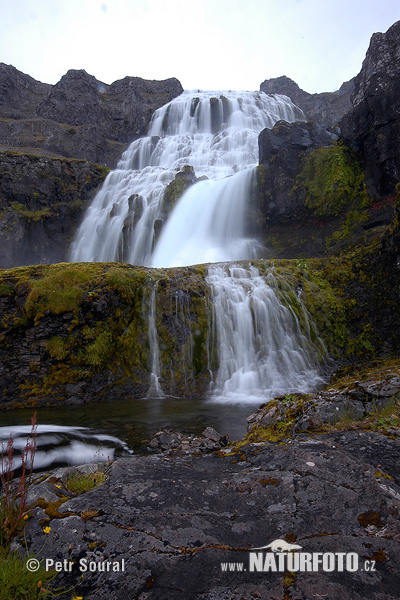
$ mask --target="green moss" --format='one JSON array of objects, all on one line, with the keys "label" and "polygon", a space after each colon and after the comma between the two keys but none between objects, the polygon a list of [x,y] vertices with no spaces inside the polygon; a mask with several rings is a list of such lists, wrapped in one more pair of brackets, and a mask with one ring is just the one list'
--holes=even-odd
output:
[{"label": "green moss", "polygon": [[364,180],[364,174],[357,160],[347,148],[339,143],[330,146],[317,148],[307,155],[297,182],[302,184],[306,191],[306,206],[311,209],[316,216],[325,218],[339,215],[345,208],[352,206],[355,201],[362,204],[369,205]]},{"label": "green moss", "polygon": [[0,283],[0,296],[13,296],[14,294],[14,288],[10,285],[6,283]]},{"label": "green moss", "polygon": [[294,585],[297,579],[297,573],[290,572],[286,572],[284,575],[283,580],[283,588],[286,590],[290,587]]},{"label": "green moss", "polygon": [[193,182],[183,177],[176,177],[176,179],[169,183],[165,189],[162,203],[163,209],[168,215],[175,206],[180,198],[186,190]]},{"label": "green moss", "polygon": [[14,202],[11,205],[12,211],[30,220],[35,221],[39,221],[44,218],[52,215],[52,211],[48,206],[40,210],[33,211],[29,209],[24,205],[20,203]]},{"label": "green moss", "polygon": [[109,363],[110,360],[115,349],[113,334],[110,328],[106,328],[103,324],[98,324],[97,329],[100,330],[93,333],[94,341],[86,346],[79,358],[85,363],[93,367],[99,367]]},{"label": "green moss", "polygon": [[82,284],[86,283],[88,278],[86,271],[77,269],[74,265],[70,267],[55,269],[39,280],[32,282],[31,289],[26,302],[25,309],[28,316],[34,317],[35,324],[43,317],[45,312],[49,311],[55,314],[59,314],[72,311],[77,311],[82,301],[83,293]]},{"label": "green moss", "polygon": [[58,336],[53,336],[50,340],[46,341],[46,348],[49,353],[51,357],[57,360],[63,360],[67,358],[69,354],[68,345],[65,339]]},{"label": "green moss", "polygon": [[42,498],[38,498],[35,505],[44,510],[45,514],[49,517],[50,520],[55,518],[60,519],[66,518],[74,513],[69,512],[60,512],[59,509],[65,502],[70,499],[64,496],[57,501],[52,502],[48,502]]}]

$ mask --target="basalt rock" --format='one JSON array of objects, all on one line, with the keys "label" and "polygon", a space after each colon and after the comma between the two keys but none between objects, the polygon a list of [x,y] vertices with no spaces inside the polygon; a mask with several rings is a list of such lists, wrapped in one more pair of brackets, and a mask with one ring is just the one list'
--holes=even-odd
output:
[{"label": "basalt rock", "polygon": [[0,64],[0,144],[8,148],[15,146],[40,149],[67,157],[79,158],[114,167],[128,144],[145,133],[154,111],[184,91],[179,81],[173,78],[162,81],[152,81],[129,76],[108,86],[82,70],[69,70],[55,86],[43,84],[7,65]]},{"label": "basalt rock", "polygon": [[158,432],[154,436],[150,441],[148,448],[149,452],[161,452],[166,451],[179,452],[185,454],[193,454],[203,452],[211,452],[220,450],[227,445],[229,440],[228,435],[222,435],[211,427],[207,427],[202,433],[200,437],[192,434],[184,434],[168,429]]},{"label": "basalt rock", "polygon": [[0,268],[7,268],[21,265],[60,262],[66,260],[70,243],[88,204],[108,172],[108,168],[81,160],[56,159],[45,156],[22,154],[11,152],[0,152]]},{"label": "basalt rock", "polygon": [[320,431],[328,426],[328,430],[334,426],[339,429],[344,428],[351,422],[360,428],[379,427],[384,431],[391,430],[400,438],[399,420],[397,416],[396,407],[400,394],[400,371],[398,361],[389,361],[365,367],[341,368],[332,378],[327,388],[315,394],[289,394],[276,398],[272,401],[260,406],[257,411],[248,417],[248,433],[253,440],[259,437],[275,441],[297,432],[312,431]]},{"label": "basalt rock", "polygon": [[370,194],[376,197],[392,194],[400,176],[400,43],[400,20],[385,33],[374,33],[361,70],[355,79],[355,87],[352,96],[353,107],[341,121],[342,134],[346,144],[359,154],[365,165],[366,179]]},{"label": "basalt rock", "polygon": [[260,86],[260,90],[268,94],[282,94],[288,96],[292,101],[296,105],[303,110],[307,120],[315,121],[326,127],[337,125],[341,119],[351,108],[350,96],[354,86],[354,79],[347,82],[343,83],[339,90],[332,92],[319,93],[311,94],[304,91],[292,80],[285,76],[265,80]]},{"label": "basalt rock", "polygon": [[[272,129],[264,129],[259,136],[259,165],[257,171],[257,187],[252,199],[248,220],[253,233],[262,235],[267,247],[271,246],[271,235],[276,227],[287,227],[298,223],[308,227],[316,217],[306,209],[306,191],[302,185],[297,185],[297,179],[300,173],[304,159],[313,149],[331,145],[338,139],[338,130],[327,128],[313,122],[302,122],[288,123],[280,120]],[[324,251],[324,245],[321,239],[320,247],[300,248],[304,256],[315,255]],[[291,258],[290,249],[286,247],[283,256]]]},{"label": "basalt rock", "polygon": [[[76,586],[74,593],[90,600],[137,598],[141,600],[217,600],[267,598],[272,599],[325,597],[328,592],[330,600],[349,598],[356,600],[395,600],[398,596],[400,550],[398,540],[400,533],[399,442],[373,432],[344,432],[325,436],[299,436],[281,445],[267,442],[233,446],[217,453],[195,455],[175,453],[120,458],[106,469],[108,479],[97,488],[74,497],[66,487],[67,476],[77,468],[59,469],[31,487],[29,499],[35,501],[34,515],[28,520],[23,543],[42,557],[59,561],[60,571],[54,582],[58,588]],[[250,552],[278,539],[301,546],[298,552],[317,553],[356,553],[358,565],[354,571],[342,570],[288,573],[286,569],[261,572],[250,570]],[[79,467],[81,471],[94,469]]]}]

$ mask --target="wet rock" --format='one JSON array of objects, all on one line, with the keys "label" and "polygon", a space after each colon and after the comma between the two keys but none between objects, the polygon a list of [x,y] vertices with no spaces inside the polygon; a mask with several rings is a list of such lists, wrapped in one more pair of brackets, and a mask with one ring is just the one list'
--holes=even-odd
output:
[{"label": "wet rock", "polygon": [[226,446],[229,440],[228,436],[219,434],[213,427],[207,427],[203,432],[201,436],[197,436],[190,434],[184,434],[167,429],[159,432],[152,438],[148,446],[148,450],[152,452],[159,451],[159,452],[170,451],[182,452],[186,454],[190,453],[211,452],[218,450]]},{"label": "wet rock", "polygon": [[258,138],[259,152],[259,166],[257,172],[257,189],[251,201],[248,227],[252,226],[254,233],[266,231],[266,245],[269,246],[268,239],[272,227],[292,224],[293,220],[302,219],[301,222],[313,220],[305,208],[306,193],[302,186],[297,185],[297,178],[301,169],[302,162],[307,152],[322,146],[330,146],[338,137],[338,133],[333,129],[327,129],[319,124],[312,122],[302,122],[288,123],[280,120],[271,130],[267,128],[261,131]]},{"label": "wet rock", "polygon": [[308,431],[318,431],[323,425],[335,425],[341,422],[356,422],[372,416],[397,403],[400,391],[400,376],[398,364],[383,363],[364,370],[360,369],[357,378],[352,378],[348,375],[342,376],[346,369],[338,371],[339,375],[333,375],[331,383],[326,389],[315,394],[295,394],[278,397],[268,403],[261,405],[257,411],[248,417],[247,422],[247,434],[261,435],[262,430],[266,430],[264,434],[274,439],[279,439],[297,432]]}]

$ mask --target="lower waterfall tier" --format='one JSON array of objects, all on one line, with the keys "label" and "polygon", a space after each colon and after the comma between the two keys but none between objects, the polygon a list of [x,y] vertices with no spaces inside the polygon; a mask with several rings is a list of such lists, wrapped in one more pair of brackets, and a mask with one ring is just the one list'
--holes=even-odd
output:
[{"label": "lower waterfall tier", "polygon": [[283,261],[274,265],[265,260],[164,269],[155,269],[110,263],[82,263],[27,267],[4,271],[0,283],[1,306],[7,316],[2,322],[3,349],[0,356],[2,403],[12,405],[85,402],[101,398],[164,396],[205,396],[232,401],[264,401],[274,396],[299,391],[313,391],[321,382],[331,356],[339,356],[346,343],[348,333],[341,301],[320,273],[297,261]]}]

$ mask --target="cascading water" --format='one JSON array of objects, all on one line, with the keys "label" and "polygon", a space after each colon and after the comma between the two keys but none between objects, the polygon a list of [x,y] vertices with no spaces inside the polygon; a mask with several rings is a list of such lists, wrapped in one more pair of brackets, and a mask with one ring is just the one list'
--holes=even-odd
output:
[{"label": "cascading water", "polygon": [[150,385],[148,395],[152,397],[165,397],[159,382],[160,376],[160,355],[157,331],[156,318],[156,300],[157,284],[155,284],[152,291],[150,299],[150,306],[148,312],[148,335],[151,366]]},{"label": "cascading water", "polygon": [[[154,113],[147,137],[133,142],[120,161],[116,170],[110,173],[87,213],[71,248],[71,261],[121,261],[155,267],[165,267],[255,259],[259,250],[257,241],[246,237],[245,225],[248,201],[258,159],[258,134],[264,127],[272,127],[280,118],[287,121],[304,120],[304,114],[285,96],[269,96],[261,92],[192,92],[188,91]],[[293,391],[310,391],[321,381],[318,366],[324,353],[321,343],[312,343],[302,330],[294,312],[279,294],[272,272],[263,277],[255,267],[213,265],[208,268],[207,281],[212,290],[213,316],[213,344],[217,354],[219,367],[213,385],[214,397],[232,400],[258,400]],[[152,353],[149,395],[162,396],[162,373],[155,317],[156,291],[154,287],[151,298],[149,316],[149,345]],[[165,189],[188,164],[193,168],[197,178],[204,179],[190,186],[178,201],[170,215],[166,215],[164,200]],[[303,307],[306,327],[313,327]],[[156,242],[156,230],[162,222],[161,235]]]},{"label": "cascading water", "polygon": [[[319,385],[322,381],[318,365],[327,357],[324,345],[318,338],[312,343],[311,338],[302,331],[297,317],[289,302],[285,304],[278,292],[278,282],[271,269],[265,277],[253,266],[247,267],[232,265],[214,265],[209,267],[207,280],[212,287],[213,293],[214,325],[216,330],[214,337],[219,358],[219,367],[215,383],[215,394],[218,398],[229,401],[258,400],[292,392],[307,392]],[[315,327],[303,304],[298,301],[305,327],[309,331]]]},{"label": "cascading water", "polygon": [[[202,262],[246,258],[254,255],[254,247],[244,239],[244,217],[251,178],[258,160],[258,134],[264,127],[272,127],[280,118],[287,121],[304,120],[303,112],[284,96],[269,96],[261,92],[198,92],[186,91],[167,105],[156,111],[151,122],[148,136],[133,142],[124,154],[116,169],[109,174],[88,210],[72,245],[71,261],[120,261],[151,266],[180,266]],[[186,165],[192,165],[197,177],[207,177],[208,181],[199,182],[191,187],[178,204],[179,210],[174,210],[158,242],[155,246],[155,226],[165,218],[163,203],[165,188]],[[185,201],[185,214],[181,216],[182,201]],[[177,234],[183,243],[177,248]]]}]

